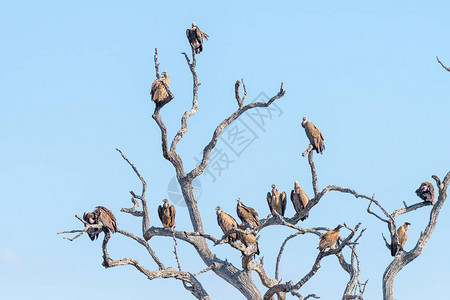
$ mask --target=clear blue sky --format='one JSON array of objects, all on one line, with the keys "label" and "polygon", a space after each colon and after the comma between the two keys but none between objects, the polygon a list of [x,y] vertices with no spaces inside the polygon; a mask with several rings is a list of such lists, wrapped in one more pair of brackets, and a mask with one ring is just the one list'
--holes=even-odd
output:
[{"label": "clear blue sky", "polygon": [[[83,227],[74,217],[99,205],[107,206],[116,214],[120,228],[138,233],[141,221],[118,211],[130,205],[129,189],[140,190],[139,181],[114,149],[118,146],[134,162],[148,182],[152,225],[160,225],[155,209],[168,194],[168,184],[174,175],[173,168],[161,155],[159,130],[151,117],[153,106],[148,95],[154,77],[153,49],[158,46],[161,70],[168,70],[175,98],[162,112],[171,138],[178,128],[181,115],[191,104],[192,78],[180,51],[190,51],[184,32],[194,20],[211,37],[198,59],[200,110],[189,122],[189,131],[177,147],[188,170],[196,165],[195,159],[209,139],[216,125],[236,109],[234,81],[244,76],[250,101],[262,92],[270,96],[277,92],[281,81],[285,82],[286,96],[277,102],[280,111],[261,128],[244,119],[258,137],[238,158],[222,141],[218,145],[233,161],[214,183],[207,174],[200,177],[202,188],[199,205],[208,232],[220,238],[214,209],[218,204],[234,216],[237,196],[264,216],[269,213],[265,197],[273,182],[288,193],[296,179],[311,197],[310,175],[307,160],[299,156],[308,143],[299,121],[304,114],[321,129],[325,138],[326,150],[322,156],[315,156],[320,188],[333,183],[375,196],[389,211],[418,201],[413,191],[433,174],[443,177],[450,167],[449,113],[450,75],[437,64],[435,55],[450,65],[449,1],[377,1],[371,4],[358,1],[283,2],[263,1],[249,3],[244,1],[175,3],[136,1],[131,4],[120,1],[11,1],[2,3],[0,11],[0,65],[1,121],[0,176],[2,241],[0,245],[0,299],[154,299],[170,292],[170,300],[191,297],[178,280],[149,280],[130,266],[105,270],[101,265],[101,240],[91,242],[86,235],[73,242],[61,239],[55,232]],[[391,258],[381,238],[386,226],[366,213],[367,201],[329,193],[311,212],[303,227],[333,226],[343,222],[353,225],[360,221],[368,228],[358,247],[362,266],[361,280],[369,279],[366,299],[381,299],[381,276]],[[397,299],[447,299],[450,273],[450,260],[438,257],[450,246],[446,232],[450,225],[448,202],[442,209],[437,228],[421,257],[406,267],[397,277],[395,291]],[[298,281],[309,269],[316,254],[317,236],[301,236],[289,242],[281,268],[282,279]],[[348,277],[333,257],[327,257],[319,272],[303,289],[303,293],[316,293],[323,299],[339,299]],[[273,277],[275,257],[283,238],[294,231],[272,226],[261,233],[260,246],[268,273]],[[114,258],[130,257],[139,259],[150,269],[157,268],[143,249],[122,236],[114,235],[110,243],[110,255]],[[241,299],[234,289],[211,272],[199,276],[212,299]],[[398,218],[412,223],[405,249],[411,249],[428,219],[430,207]],[[175,266],[172,239],[154,238],[152,245],[165,264]],[[204,267],[189,245],[179,243],[183,269],[195,272]],[[218,255],[240,265],[240,254],[224,245],[214,248]],[[186,209],[177,205],[177,228],[191,230]],[[293,215],[293,207],[288,203],[287,215]]]}]

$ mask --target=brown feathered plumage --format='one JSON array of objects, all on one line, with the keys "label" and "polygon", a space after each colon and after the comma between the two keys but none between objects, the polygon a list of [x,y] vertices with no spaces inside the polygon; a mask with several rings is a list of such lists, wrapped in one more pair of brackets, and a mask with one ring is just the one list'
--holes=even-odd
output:
[{"label": "brown feathered plumage", "polygon": [[157,104],[159,104],[165,100],[168,96],[167,90],[166,89],[161,81],[163,81],[168,85],[166,86],[170,87],[170,79],[168,76],[166,71],[163,71],[160,78],[155,80],[152,85],[151,91],[151,95],[152,101],[156,103]]},{"label": "brown feathered plumage", "polygon": [[313,147],[313,150],[316,150],[317,153],[321,153],[325,150],[324,139],[322,134],[318,128],[311,122],[307,121],[307,117],[303,117],[302,127],[305,128],[305,131],[310,143]]},{"label": "brown feathered plumage", "polygon": [[158,214],[164,228],[172,228],[174,224],[175,218],[175,208],[173,205],[169,205],[167,199],[163,199],[164,204],[163,205],[158,207]]},{"label": "brown feathered plumage", "polygon": [[207,41],[209,37],[209,35],[203,32],[197,27],[195,23],[192,23],[192,28],[186,30],[186,35],[192,48],[195,52],[197,54],[199,54],[203,49],[203,39],[204,37]]},{"label": "brown feathered plumage", "polygon": [[116,219],[112,212],[108,209],[102,206],[97,206],[94,211],[94,212],[98,217],[99,222],[102,224],[103,229],[105,232],[110,231],[113,233],[115,233],[117,229]]},{"label": "brown feathered plumage", "polygon": [[427,182],[423,182],[417,190],[415,191],[418,197],[427,202],[431,202],[434,206],[434,202],[435,196],[434,187],[431,183]]},{"label": "brown feathered plumage", "polygon": [[[296,212],[298,213],[306,207],[309,201],[309,199],[306,193],[299,187],[298,182],[299,181],[295,181],[294,184],[294,188],[291,192],[291,196],[290,197]],[[308,214],[301,218],[302,222],[303,221],[308,217]]]},{"label": "brown feathered plumage", "polygon": [[[216,209],[217,216],[217,220],[218,224],[224,233],[225,233],[230,230],[238,227],[238,224],[234,218],[228,214],[224,212],[220,206],[217,206]],[[229,240],[233,242],[240,239],[240,234],[236,232],[228,235]]]},{"label": "brown feathered plumage", "polygon": [[243,233],[245,234],[241,234],[241,240],[243,244],[247,247],[248,247],[252,244],[256,242],[256,250],[255,254],[259,255],[260,254],[259,247],[258,243],[254,234],[250,233]]},{"label": "brown feathered plumage", "polygon": [[[83,214],[83,218],[88,224],[95,225],[93,224],[98,224],[98,216],[93,212],[86,212]],[[102,230],[101,229],[89,228],[87,231],[87,233],[91,240],[93,241],[98,238],[99,235]],[[87,226],[86,224],[85,227]]]},{"label": "brown feathered plumage", "polygon": [[286,193],[284,192],[280,193],[277,189],[275,184],[272,184],[272,193],[268,192],[267,195],[267,201],[271,212],[273,215],[275,210],[279,215],[284,216],[284,215],[286,208]]},{"label": "brown feathered plumage", "polygon": [[240,198],[237,198],[237,209],[236,207],[237,214],[241,221],[248,224],[252,227],[257,227],[261,224],[258,218],[258,214],[253,208],[249,207],[248,207],[243,204],[242,203]]},{"label": "brown feathered plumage", "polygon": [[320,236],[320,240],[319,245],[317,248],[321,251],[325,250],[326,248],[330,248],[338,241],[339,235],[339,229],[343,227],[342,225],[338,225],[336,228],[325,233]]},{"label": "brown feathered plumage", "polygon": [[410,224],[409,222],[405,222],[403,225],[398,228],[397,233],[399,244],[398,246],[396,242],[396,241],[393,240],[391,243],[391,255],[394,256],[401,250],[403,250],[404,245],[407,239],[407,231],[409,228]]}]

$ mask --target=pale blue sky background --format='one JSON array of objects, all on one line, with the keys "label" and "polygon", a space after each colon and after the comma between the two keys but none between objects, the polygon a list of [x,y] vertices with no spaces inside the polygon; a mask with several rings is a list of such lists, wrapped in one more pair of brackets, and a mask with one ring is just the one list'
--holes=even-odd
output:
[{"label": "pale blue sky background", "polygon": [[[174,175],[173,168],[161,155],[159,130],[151,117],[153,106],[148,95],[154,77],[153,49],[158,46],[161,69],[168,71],[176,98],[162,112],[171,138],[178,128],[181,116],[191,103],[191,75],[180,52],[190,50],[184,32],[193,20],[211,37],[198,59],[200,110],[189,122],[189,131],[178,146],[187,170],[195,166],[195,157],[207,142],[217,124],[235,110],[234,81],[245,77],[250,102],[261,92],[274,96],[283,80],[287,95],[276,103],[283,115],[273,117],[262,130],[252,127],[259,136],[238,158],[226,151],[234,161],[213,184],[207,175],[201,175],[202,193],[198,203],[208,232],[220,238],[214,208],[219,205],[235,216],[235,198],[239,196],[263,216],[268,214],[265,195],[273,182],[289,193],[295,179],[311,196],[310,175],[307,160],[299,156],[308,143],[300,123],[301,116],[307,115],[324,133],[326,148],[323,156],[315,156],[320,188],[333,183],[375,196],[389,211],[418,201],[413,191],[433,174],[443,177],[450,166],[448,129],[450,125],[449,115],[450,75],[436,63],[436,54],[450,66],[448,1],[377,1],[372,4],[355,1],[285,2],[261,1],[249,3],[242,1],[184,3],[101,1],[12,1],[2,3],[0,11],[0,61],[1,121],[0,174],[2,241],[0,245],[0,299],[151,299],[164,296],[173,299],[191,297],[178,280],[149,280],[130,266],[105,270],[101,265],[101,240],[93,242],[84,236],[74,242],[64,240],[55,232],[83,227],[74,217],[101,204],[113,210],[122,229],[139,233],[140,220],[119,212],[121,207],[130,206],[129,189],[140,190],[140,182],[114,149],[118,146],[134,162],[148,182],[152,225],[160,225],[155,208],[168,196],[167,187]],[[366,213],[367,201],[329,193],[312,211],[302,226],[334,226],[342,221],[354,226],[359,220],[368,228],[358,247],[362,266],[361,280],[369,279],[366,299],[381,299],[381,276],[391,258],[381,238],[386,226]],[[447,203],[441,212],[438,225],[422,256],[405,268],[398,276],[395,287],[396,299],[447,299],[450,271],[450,262],[440,249],[450,247],[446,233],[450,225],[450,215]],[[317,236],[301,236],[289,242],[281,267],[282,279],[297,281],[310,269],[318,241]],[[324,260],[318,273],[302,290],[303,294],[316,293],[323,299],[340,299],[348,276],[339,266],[334,256]],[[268,273],[273,277],[275,257],[281,242],[293,230],[272,226],[261,233],[260,246]],[[134,257],[151,269],[157,268],[141,247],[119,235],[113,235],[109,250],[113,258]],[[242,299],[233,288],[210,272],[198,276],[213,299]],[[411,249],[428,219],[430,207],[398,218],[412,223],[405,249]],[[165,264],[175,266],[172,239],[154,238],[152,245]],[[183,269],[195,272],[204,267],[190,246],[179,242]],[[217,255],[240,266],[240,254],[224,245],[213,248]],[[187,211],[177,205],[177,228],[190,230]],[[287,215],[293,215],[293,207],[288,203]]]}]

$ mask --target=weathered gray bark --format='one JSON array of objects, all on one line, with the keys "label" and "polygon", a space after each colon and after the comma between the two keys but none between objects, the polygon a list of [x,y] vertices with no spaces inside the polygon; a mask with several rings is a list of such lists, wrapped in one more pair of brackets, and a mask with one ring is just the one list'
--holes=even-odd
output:
[{"label": "weathered gray bark", "polygon": [[[418,257],[423,251],[423,250],[430,239],[433,232],[437,224],[437,219],[441,209],[447,197],[446,191],[450,181],[450,172],[448,172],[442,183],[438,177],[434,175],[432,179],[435,179],[439,194],[437,200],[430,213],[430,219],[428,224],[425,229],[421,234],[414,248],[410,252],[401,251],[395,256],[393,260],[386,269],[383,276],[383,300],[394,300],[394,281],[397,274],[408,264]],[[410,207],[406,207],[396,211],[392,214],[394,222],[397,215],[411,211]]]}]

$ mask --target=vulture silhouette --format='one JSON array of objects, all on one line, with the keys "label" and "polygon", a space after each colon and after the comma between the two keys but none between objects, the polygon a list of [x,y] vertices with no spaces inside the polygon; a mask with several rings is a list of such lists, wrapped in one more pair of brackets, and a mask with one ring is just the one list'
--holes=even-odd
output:
[{"label": "vulture silhouette", "polygon": [[401,250],[403,250],[404,245],[407,239],[407,230],[408,230],[410,225],[412,225],[408,222],[405,222],[403,225],[398,228],[397,233],[399,244],[398,246],[396,242],[397,241],[392,240],[391,243],[391,255],[394,256]]},{"label": "vulture silhouette", "polygon": [[420,186],[415,192],[416,193],[418,197],[427,202],[431,202],[434,206],[434,202],[435,196],[434,187],[431,183],[427,182],[423,182]]},{"label": "vulture silhouette", "polygon": [[192,23],[192,27],[191,28],[186,30],[186,35],[189,41],[191,48],[196,52],[194,53],[199,54],[203,49],[203,39],[204,37],[206,41],[207,39],[208,41],[209,35],[203,32],[197,27],[195,23]]},{"label": "vulture silhouette", "polygon": [[115,233],[117,229],[117,225],[115,216],[113,214],[110,210],[102,206],[97,206],[94,211],[94,214],[96,214],[99,222],[102,224],[102,228],[105,233],[110,231],[113,233]]},{"label": "vulture silhouette", "polygon": [[307,116],[303,117],[302,126],[305,130],[307,136],[309,140],[311,145],[313,146],[313,150],[316,150],[317,153],[321,153],[325,150],[324,139],[322,134],[318,128],[311,122],[307,121]]},{"label": "vulture silhouette", "polygon": [[[218,224],[224,233],[234,228],[238,228],[238,224],[234,218],[228,214],[224,212],[220,206],[216,207],[217,220]],[[236,232],[235,232],[228,235],[229,240],[232,242],[236,241],[241,239],[240,233]]]},{"label": "vulture silhouette", "polygon": [[244,224],[246,223],[250,225],[250,227],[254,228],[259,226],[260,222],[258,218],[258,214],[253,208],[249,207],[248,207],[243,204],[242,203],[240,198],[237,198],[237,206],[236,208],[237,214],[240,219]]},{"label": "vulture silhouette", "polygon": [[166,71],[162,71],[161,78],[155,80],[152,85],[151,90],[151,97],[152,101],[156,103],[157,105],[161,105],[162,103],[168,96],[167,90],[161,81],[163,81],[168,85],[166,86],[170,87],[170,79]]},{"label": "vulture silhouette", "polygon": [[286,208],[286,193],[284,192],[280,193],[277,189],[275,184],[272,184],[272,191],[267,193],[267,200],[271,213],[275,216],[274,211],[278,213],[279,215],[284,216],[284,215]]},{"label": "vulture silhouette", "polygon": [[325,233],[320,236],[320,240],[319,245],[317,248],[321,251],[323,251],[327,248],[330,248],[338,241],[340,228],[344,227],[343,226],[339,224],[336,228]]},{"label": "vulture silhouette", "polygon": [[159,205],[158,210],[158,214],[164,228],[172,228],[174,224],[175,218],[175,208],[173,205],[169,205],[168,203],[168,199],[163,199],[163,206]]},{"label": "vulture silhouette", "polygon": [[[299,186],[298,181],[294,181],[294,188],[291,192],[291,196],[290,197],[296,212],[296,213],[300,213],[303,209],[305,209],[309,201],[309,199],[307,195]],[[303,221],[308,217],[308,213],[307,215],[300,219]]]},{"label": "vulture silhouette", "polygon": [[[84,221],[91,225],[98,224],[98,216],[93,212],[85,212],[83,215],[83,217]],[[96,229],[94,228],[90,228],[86,231],[91,240],[93,241],[98,238],[99,235],[102,230],[100,228]],[[84,226],[87,227],[87,225]]]}]

